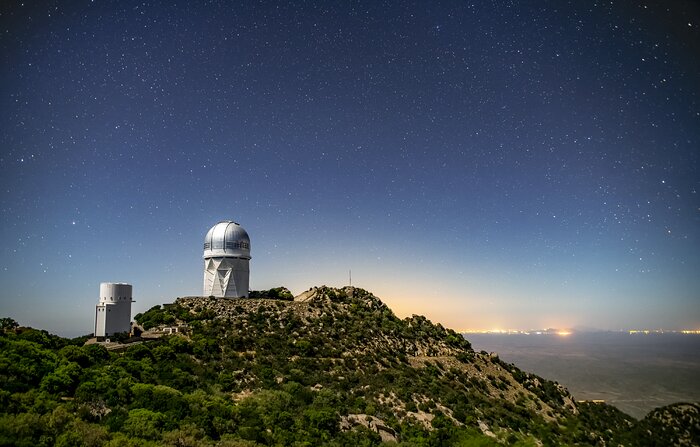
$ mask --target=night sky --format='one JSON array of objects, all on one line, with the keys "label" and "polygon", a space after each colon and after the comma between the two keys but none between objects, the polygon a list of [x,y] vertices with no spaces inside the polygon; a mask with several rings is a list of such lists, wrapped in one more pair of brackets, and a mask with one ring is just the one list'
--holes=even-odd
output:
[{"label": "night sky", "polygon": [[297,294],[315,285],[346,286],[351,281],[381,297],[401,317],[419,313],[456,330],[587,326],[602,328],[700,328],[700,5],[693,1],[644,2],[540,1],[510,2],[271,2],[147,2],[113,1],[19,2],[7,0],[0,7],[0,315],[66,335],[90,334],[101,281],[122,281],[134,284],[134,314],[179,296],[201,294],[203,236],[218,220],[235,219],[252,237],[251,286],[254,290],[284,285]]}]

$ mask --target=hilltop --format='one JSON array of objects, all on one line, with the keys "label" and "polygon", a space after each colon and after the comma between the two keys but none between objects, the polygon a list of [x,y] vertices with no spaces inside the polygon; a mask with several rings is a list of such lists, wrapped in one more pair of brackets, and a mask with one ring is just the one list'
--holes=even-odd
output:
[{"label": "hilltop", "polygon": [[258,298],[236,299],[185,297],[135,316],[148,334],[164,326],[177,327],[183,332],[129,345],[114,353],[97,344],[83,346],[33,329],[6,330],[1,339],[0,378],[4,382],[0,403],[5,412],[0,417],[0,445],[175,445],[179,446],[326,445],[376,445],[386,442],[402,445],[652,445],[660,432],[665,443],[698,443],[696,404],[661,409],[640,422],[605,404],[577,404],[564,387],[501,361],[497,355],[473,351],[469,342],[457,333],[418,315],[400,320],[382,301],[363,289],[315,287],[293,299],[285,288],[257,293]]}]

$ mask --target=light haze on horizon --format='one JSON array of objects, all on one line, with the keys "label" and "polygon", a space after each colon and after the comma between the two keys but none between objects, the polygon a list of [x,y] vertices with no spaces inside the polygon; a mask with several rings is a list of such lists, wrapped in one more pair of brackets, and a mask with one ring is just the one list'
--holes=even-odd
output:
[{"label": "light haze on horizon", "polygon": [[656,5],[541,2],[534,5],[448,2],[343,2],[333,5],[280,5],[216,2],[203,6],[110,1],[24,4],[12,1],[0,7],[0,286],[0,316],[69,336],[92,332],[100,281],[133,283],[134,314],[180,296],[201,294],[204,233],[219,220],[237,220],[251,234],[251,288],[258,290],[283,285],[297,294],[315,285],[345,286],[351,268],[353,284],[375,293],[401,317],[420,314],[453,329],[524,329],[583,326],[607,330],[637,328],[700,329],[700,57],[700,4],[677,0]]}]

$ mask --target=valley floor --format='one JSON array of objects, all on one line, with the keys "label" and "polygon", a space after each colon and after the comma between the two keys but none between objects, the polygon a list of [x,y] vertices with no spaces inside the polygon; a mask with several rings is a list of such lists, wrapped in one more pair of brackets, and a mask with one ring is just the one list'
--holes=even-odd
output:
[{"label": "valley floor", "polygon": [[466,337],[477,351],[497,352],[503,361],[513,363],[522,369],[561,383],[579,400],[603,400],[638,419],[643,417],[654,408],[681,401],[700,402],[700,382],[696,381],[700,374],[700,336],[679,334],[632,335],[625,333],[586,333],[561,337],[554,335],[531,335],[467,334]]}]

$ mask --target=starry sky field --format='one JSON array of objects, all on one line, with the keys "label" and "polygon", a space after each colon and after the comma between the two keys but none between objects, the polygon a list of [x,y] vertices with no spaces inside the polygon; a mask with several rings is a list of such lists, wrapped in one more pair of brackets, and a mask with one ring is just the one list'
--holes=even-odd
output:
[{"label": "starry sky field", "polygon": [[202,245],[205,232],[219,220],[232,219],[244,226],[252,238],[251,287],[258,290],[284,284],[297,294],[315,285],[344,286],[349,280],[381,297],[399,316],[421,314],[455,329],[571,327],[680,329],[700,327],[700,4],[695,1],[505,1],[155,2],[112,1],[22,2],[7,0],[0,7],[0,315],[66,335],[91,333],[100,281],[122,281],[134,284],[135,313],[177,297],[202,293]]}]

